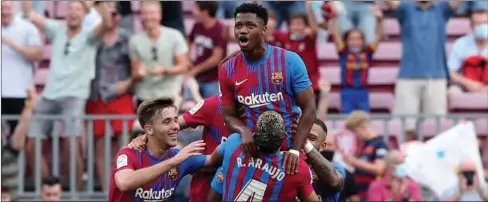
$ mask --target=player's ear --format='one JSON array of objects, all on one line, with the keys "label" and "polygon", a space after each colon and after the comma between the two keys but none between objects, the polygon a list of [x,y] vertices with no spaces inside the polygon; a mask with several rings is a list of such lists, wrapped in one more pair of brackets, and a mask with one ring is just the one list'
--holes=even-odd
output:
[{"label": "player's ear", "polygon": [[153,135],[153,127],[149,125],[145,125],[144,128],[145,131],[147,135]]},{"label": "player's ear", "polygon": [[267,25],[263,25],[262,33],[264,34],[265,33],[267,29]]}]

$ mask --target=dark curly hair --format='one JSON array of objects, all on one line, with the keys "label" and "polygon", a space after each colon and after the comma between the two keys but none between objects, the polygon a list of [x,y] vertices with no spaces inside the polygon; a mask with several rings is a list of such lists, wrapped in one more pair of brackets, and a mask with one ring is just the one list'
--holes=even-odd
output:
[{"label": "dark curly hair", "polygon": [[253,13],[264,22],[264,25],[267,25],[268,19],[268,14],[267,9],[256,3],[243,3],[235,9],[234,15],[234,19],[236,18],[237,14],[242,13]]},{"label": "dark curly hair", "polygon": [[256,131],[254,136],[255,142],[260,152],[266,154],[274,153],[278,151],[281,145],[287,134],[286,134],[284,121],[280,114],[274,111],[267,111],[260,115],[257,121]]}]

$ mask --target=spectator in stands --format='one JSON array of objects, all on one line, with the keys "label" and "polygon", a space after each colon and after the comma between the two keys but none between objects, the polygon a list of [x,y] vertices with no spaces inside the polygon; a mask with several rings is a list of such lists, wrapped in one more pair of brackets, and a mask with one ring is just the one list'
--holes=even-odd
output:
[{"label": "spectator in stands", "polygon": [[448,62],[448,65],[452,82],[456,84],[449,88],[449,94],[456,94],[461,93],[463,89],[469,92],[488,92],[488,11],[480,10],[472,13],[470,18],[473,32],[466,35],[460,38],[455,41],[450,54]]},{"label": "spectator in stands", "polygon": [[303,1],[262,1],[261,3],[264,7],[276,14],[277,27],[275,28],[279,29],[283,22],[287,22],[290,18],[291,16],[300,15],[306,15],[307,12],[305,6],[305,2]]},{"label": "spectator in stands", "polygon": [[[30,20],[38,29],[43,31],[48,40],[52,42],[52,53],[49,71],[49,75],[41,98],[38,104],[35,106],[34,113],[38,115],[64,115],[64,137],[71,136],[80,136],[83,122],[81,118],[84,114],[86,100],[89,96],[90,82],[94,75],[94,57],[97,44],[101,37],[110,27],[110,15],[104,6],[102,15],[103,19],[101,24],[93,29],[89,30],[82,30],[82,21],[86,14],[83,3],[79,1],[74,1],[70,2],[65,24],[44,17],[32,11],[32,2],[28,1],[23,1],[23,14],[24,18]],[[28,156],[33,157],[35,149],[35,138],[45,139],[54,121],[46,119],[35,119],[31,121],[28,137],[27,150]],[[76,159],[77,182],[80,189],[81,188],[83,169],[80,144],[80,139],[78,138],[76,145],[70,145],[70,138],[62,138],[64,148],[68,151],[68,148],[75,147],[77,152]],[[48,167],[43,156],[41,160],[41,172],[44,177],[49,175]],[[34,159],[30,157],[31,168],[34,169]],[[68,157],[71,155],[64,155]]]},{"label": "spectator in stands", "polygon": [[476,164],[473,160],[469,159],[464,159],[466,160],[461,161],[459,167],[459,184],[454,187],[445,193],[440,197],[442,201],[488,201],[488,191],[487,187],[482,187],[480,180],[481,174],[478,174]]},{"label": "spectator in stands", "polygon": [[361,30],[353,28],[345,32],[344,36],[340,35],[339,30],[338,20],[334,19],[332,23],[332,34],[335,45],[338,52],[341,69],[341,79],[342,83],[341,94],[341,100],[342,112],[346,114],[350,113],[355,110],[361,110],[366,112],[370,112],[369,95],[369,91],[367,87],[368,83],[368,73],[372,63],[374,53],[378,45],[381,41],[383,34],[382,22],[383,14],[381,10],[377,7],[371,11],[375,17],[376,16],[378,27],[377,25],[376,38],[368,44],[364,34]]},{"label": "spectator in stands", "polygon": [[384,172],[385,166],[384,158],[387,156],[388,148],[382,136],[377,135],[370,126],[370,119],[368,113],[361,111],[353,111],[347,118],[345,122],[345,128],[356,134],[361,143],[361,146],[358,151],[358,156],[353,156],[350,154],[343,154],[344,161],[355,168],[355,178],[359,187],[359,193],[362,200],[366,199],[369,186],[378,176],[382,176]]},{"label": "spectator in stands", "polygon": [[[360,199],[358,190],[358,186],[355,179],[354,174],[347,169],[345,169],[346,173],[344,185],[343,189],[340,194],[339,202],[351,201],[360,201]],[[342,163],[335,161],[333,158],[341,154],[335,151],[337,150],[336,146],[336,136],[333,134],[327,134],[326,138],[320,142],[316,142],[314,145],[321,153],[325,158],[331,162],[341,164],[342,166]],[[317,134],[320,134],[315,131],[321,131],[317,129],[315,123],[312,128],[310,136]],[[310,138],[309,139],[310,142],[315,143]]]},{"label": "spectator in stands", "polygon": [[217,18],[222,19],[233,19],[234,17],[234,12],[236,8],[239,4],[241,2],[233,1],[218,1],[219,5],[219,7],[217,11]]},{"label": "spectator in stands", "polygon": [[61,201],[62,192],[62,188],[61,183],[59,178],[54,176],[49,176],[42,179],[41,196],[41,200],[44,202],[48,202]]},{"label": "spectator in stands", "polygon": [[352,29],[360,30],[363,34],[364,42],[367,44],[375,43],[377,39],[376,33],[380,24],[377,23],[377,11],[373,12],[371,11],[376,10],[374,1],[358,1],[360,2],[352,1],[343,1],[343,11],[337,13],[338,17],[338,21],[339,29],[341,35],[347,32]]},{"label": "spectator in stands", "polygon": [[130,53],[133,78],[140,81],[136,84],[135,93],[137,100],[137,105],[148,99],[166,96],[174,98],[180,95],[183,79],[182,75],[187,71],[189,65],[188,58],[188,46],[183,35],[175,29],[160,25],[161,15],[161,6],[159,2],[149,1],[143,1],[141,7],[141,18],[144,32],[134,35],[130,41]]},{"label": "spectator in stands", "polygon": [[[448,76],[445,45],[446,41],[446,25],[462,1],[458,0],[451,1],[441,1],[437,2],[431,1],[386,1],[394,11],[394,15],[400,23],[403,48],[400,68],[399,77],[395,86],[395,102],[394,113],[407,115],[423,113],[428,114],[447,114],[447,82]],[[415,119],[407,119],[406,128],[408,132],[408,140],[415,139],[412,132],[415,128]]]},{"label": "spectator in stands", "polygon": [[101,9],[101,5],[102,1],[82,1],[84,4],[87,11],[87,13],[85,17],[84,18],[82,26],[83,26],[83,29],[85,29],[89,30],[94,28],[99,24],[101,23],[102,19],[102,17],[99,10]]},{"label": "spectator in stands", "polygon": [[132,33],[133,32],[134,24],[134,17],[132,9],[132,1],[117,1],[117,7],[119,11],[121,18],[119,22],[120,27]]},{"label": "spectator in stands", "polygon": [[216,17],[216,13],[218,8],[218,1],[197,1],[193,11],[193,15],[195,18],[195,24],[189,36],[190,49],[196,53],[196,58],[193,62],[192,67],[188,73],[189,77],[195,77],[198,83],[200,93],[204,99],[219,94],[218,73],[218,65],[226,55],[227,43],[227,39],[228,31],[226,25],[222,24]]},{"label": "spectator in stands", "polygon": [[19,153],[23,151],[28,130],[28,125],[32,115],[32,108],[36,101],[36,90],[33,86],[27,89],[27,97],[25,101],[26,105],[24,107],[20,116],[19,122],[17,126],[13,129],[13,134],[7,139],[2,132],[1,173],[2,201],[10,201],[13,197],[13,193],[18,187],[18,177],[19,167],[17,163]]},{"label": "spectator in stands", "polygon": [[[2,74],[1,79],[2,89],[1,98],[2,106],[1,110],[3,115],[19,115],[22,111],[27,94],[25,89],[34,84],[34,77],[35,63],[43,59],[42,46],[41,37],[37,29],[30,23],[20,18],[14,17],[14,1],[2,1],[1,6],[2,44],[1,52],[2,56],[1,65],[2,63]],[[8,121],[8,129],[13,131],[17,125],[17,121]]]},{"label": "spectator in stands", "polygon": [[[108,9],[112,17],[112,21],[110,29],[103,35],[103,41],[98,48],[96,60],[96,71],[95,78],[92,82],[91,94],[86,106],[88,115],[132,115],[134,112],[134,106],[132,93],[130,89],[132,82],[130,67],[129,48],[130,32],[119,28],[120,15],[115,6],[115,2],[106,2]],[[93,133],[95,137],[95,153],[100,154],[104,153],[105,143],[104,135],[110,135],[105,133],[105,120],[94,120]],[[113,148],[112,154],[116,154],[122,145],[123,120],[111,120],[111,130],[114,134],[115,145],[111,147]],[[95,162],[98,178],[103,190],[106,190],[105,180],[105,159],[104,155],[95,155]],[[132,126],[132,120],[128,120],[126,127]],[[130,127],[126,129],[130,132]]]},{"label": "spectator in stands", "polygon": [[[320,92],[318,82],[320,75],[318,68],[317,47],[316,43],[317,31],[318,28],[313,13],[311,6],[311,2],[306,2],[306,9],[307,13],[292,14],[288,20],[289,32],[282,32],[276,31],[273,33],[278,45],[286,49],[297,53],[302,59],[307,67],[308,75],[312,83],[316,100],[318,102]],[[267,2],[271,4],[274,2]]]},{"label": "spectator in stands", "polygon": [[388,155],[386,162],[385,176],[373,182],[370,186],[368,190],[368,201],[422,201],[421,191],[418,184],[408,178],[407,174],[407,165],[403,162],[405,162],[405,155],[399,151],[393,149]]},{"label": "spectator in stands", "polygon": [[162,18],[160,18],[160,25],[175,29],[179,31],[182,35],[186,37],[186,34],[183,20],[183,16],[182,1],[159,1],[160,3],[160,9]]}]

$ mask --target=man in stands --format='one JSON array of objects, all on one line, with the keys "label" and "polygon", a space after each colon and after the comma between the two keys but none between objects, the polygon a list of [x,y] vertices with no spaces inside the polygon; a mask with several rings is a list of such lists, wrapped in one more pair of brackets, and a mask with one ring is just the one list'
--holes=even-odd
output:
[{"label": "man in stands", "polygon": [[177,135],[179,131],[178,119],[175,105],[172,99],[168,98],[158,98],[143,102],[138,108],[137,113],[139,121],[148,136],[147,147],[142,153],[129,148],[122,149],[117,155],[116,160],[113,164],[109,190],[109,201],[128,201],[136,199],[145,200],[169,200],[172,196],[175,189],[179,182],[185,175],[193,173],[206,165],[209,166],[220,164],[221,159],[214,156],[205,156],[200,154],[205,148],[203,141],[197,141],[190,144],[181,150],[174,148],[177,144]]},{"label": "man in stands", "polygon": [[387,156],[388,148],[382,136],[377,135],[370,126],[370,122],[369,115],[363,111],[353,111],[347,118],[345,124],[347,129],[356,134],[362,145],[359,149],[359,152],[357,156],[353,156],[349,154],[344,154],[344,161],[355,168],[355,176],[357,183],[359,186],[359,192],[361,199],[365,200],[367,196],[367,191],[370,185],[378,176],[382,176],[384,172],[385,166],[384,158]]},{"label": "man in stands", "polygon": [[448,65],[450,72],[451,79],[456,85],[451,86],[449,90],[449,94],[457,94],[465,90],[469,92],[488,92],[488,11],[484,10],[480,10],[472,13],[470,18],[472,27],[472,32],[456,40],[452,48],[448,61]]},{"label": "man in stands", "polygon": [[[185,113],[178,118],[178,124],[181,130],[188,128],[195,128],[199,126],[204,126],[202,136],[202,138],[206,145],[202,153],[205,155],[209,155],[222,143],[226,141],[230,133],[224,125],[224,118],[222,113],[222,109],[220,105],[220,99],[218,95],[207,98]],[[205,201],[209,192],[210,187],[209,185],[215,173],[215,169],[206,169],[196,173],[192,177],[190,188],[190,201]],[[129,144],[129,148],[133,148],[141,151],[145,148],[147,140],[147,134],[134,140]]]},{"label": "man in stands", "polygon": [[[23,1],[22,6],[23,16],[26,20],[30,20],[39,30],[43,31],[47,39],[52,42],[52,52],[49,70],[49,75],[41,99],[34,109],[34,114],[43,115],[62,115],[64,124],[64,137],[69,136],[80,136],[82,129],[83,121],[80,117],[84,115],[85,104],[90,92],[90,83],[94,76],[95,68],[95,61],[96,48],[102,37],[110,28],[111,16],[103,2],[102,10],[102,23],[89,30],[82,29],[82,22],[86,14],[84,4],[80,1],[70,1],[65,24],[54,20],[48,19],[32,11],[32,1]],[[33,119],[30,125],[28,137],[27,156],[34,156],[35,144],[35,138],[45,139],[49,131],[54,121],[47,119]],[[70,147],[75,149],[77,185],[81,189],[83,170],[80,139],[79,137],[74,145],[70,145],[70,138],[62,138],[63,148],[68,152]],[[48,167],[44,158],[42,158],[40,163],[42,176],[49,176]],[[34,159],[31,159],[31,168],[34,169]],[[64,155],[68,157],[71,155]]]},{"label": "man in stands", "polygon": [[[266,9],[256,3],[243,3],[235,10],[235,21],[234,34],[242,51],[224,63],[219,69],[219,79],[221,94],[221,103],[226,125],[229,129],[242,135],[243,150],[254,156],[258,155],[257,149],[254,143],[253,133],[258,117],[265,111],[272,110],[278,112],[283,116],[286,123],[287,138],[283,145],[284,150],[289,150],[284,157],[286,173],[298,173],[300,151],[303,147],[314,120],[315,114],[315,105],[313,91],[303,60],[295,53],[266,44],[264,34],[267,29],[268,15]],[[300,118],[296,135],[291,133],[291,124]],[[236,109],[239,105],[244,105],[244,110],[240,112],[246,117],[240,118]]]},{"label": "man in stands", "polygon": [[209,196],[218,196],[208,200],[211,201],[294,201],[297,197],[302,201],[320,201],[312,186],[312,178],[310,169],[305,162],[300,162],[300,167],[297,174],[293,175],[286,175],[284,165],[284,156],[279,152],[282,140],[283,142],[287,135],[285,128],[285,122],[279,113],[272,111],[268,111],[261,114],[257,122],[256,129],[254,136],[259,152],[258,157],[252,157],[245,155],[241,145],[242,139],[241,135],[235,133],[231,135],[227,141],[218,147],[218,153],[223,159],[222,169],[215,176],[212,182],[212,189],[223,197],[220,200],[218,194],[213,194]]},{"label": "man in stands", "polygon": [[207,98],[219,94],[218,89],[218,65],[226,55],[227,43],[226,39],[228,32],[226,25],[222,24],[215,16],[218,8],[218,1],[196,1],[195,4],[197,5],[194,9],[193,14],[195,18],[196,22],[189,36],[190,48],[195,48],[194,50],[196,57],[194,61],[193,66],[188,73],[190,77],[195,77],[198,82],[200,92],[203,98]]},{"label": "man in stands", "polygon": [[441,201],[488,201],[488,189],[485,185],[485,188],[480,181],[482,179],[482,173],[479,173],[475,161],[469,159],[465,159],[460,162],[459,166],[458,177],[459,184],[451,188],[440,196]]},{"label": "man in stands", "polygon": [[[2,35],[1,40],[2,46],[1,50],[2,60],[1,59],[2,71],[1,80],[2,88],[1,98],[2,106],[1,111],[2,115],[20,115],[23,110],[27,95],[26,90],[30,85],[34,85],[34,77],[35,63],[43,59],[42,46],[42,41],[38,30],[30,23],[15,16],[14,1],[1,1],[1,17]],[[11,134],[17,125],[17,121],[7,121],[9,131],[3,131]]]},{"label": "man in stands", "polygon": [[63,192],[60,179],[57,177],[53,176],[49,176],[42,179],[41,196],[41,200],[44,202],[50,202],[61,201],[61,197]]}]

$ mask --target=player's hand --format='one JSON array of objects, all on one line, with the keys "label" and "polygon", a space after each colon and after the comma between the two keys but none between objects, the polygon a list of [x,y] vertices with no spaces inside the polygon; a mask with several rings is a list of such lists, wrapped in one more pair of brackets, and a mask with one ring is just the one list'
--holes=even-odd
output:
[{"label": "player's hand", "polygon": [[172,158],[173,159],[174,159],[176,164],[178,165],[180,164],[187,159],[193,156],[197,156],[202,155],[202,151],[205,149],[205,145],[206,145],[203,140],[199,140],[194,142],[193,142],[186,146],[182,149],[180,151],[177,155]]},{"label": "player's hand", "polygon": [[145,149],[147,140],[147,134],[140,136],[132,140],[128,145],[129,148],[134,149],[140,152],[141,152]]},{"label": "player's hand", "polygon": [[246,127],[243,134],[241,134],[242,138],[242,142],[241,144],[245,152],[253,157],[258,157],[259,155],[257,148],[256,144],[255,146],[254,137],[253,139],[254,134],[248,129]]},{"label": "player's hand", "polygon": [[299,163],[299,156],[289,152],[284,152],[284,165],[286,172],[286,174],[294,174],[298,173]]}]

